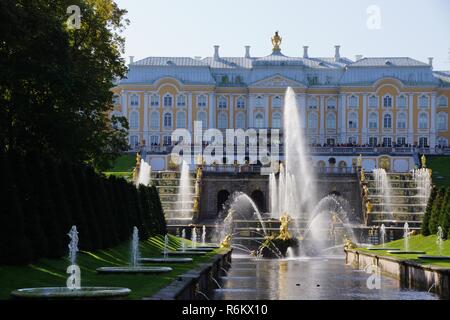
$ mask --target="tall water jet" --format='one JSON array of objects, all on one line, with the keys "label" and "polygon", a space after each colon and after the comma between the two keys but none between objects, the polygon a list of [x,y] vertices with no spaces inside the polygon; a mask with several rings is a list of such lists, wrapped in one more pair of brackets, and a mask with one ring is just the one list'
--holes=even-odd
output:
[{"label": "tall water jet", "polygon": [[426,206],[428,202],[428,199],[430,195],[432,187],[431,175],[429,170],[425,168],[420,168],[422,169],[417,169],[412,171],[413,180],[415,181],[417,190],[417,196],[419,196],[421,201],[422,205]]},{"label": "tall water jet", "polygon": [[186,244],[184,240],[186,237],[186,233],[185,229],[182,229],[182,233],[181,238],[182,238],[181,242],[182,250],[184,253],[185,251]]},{"label": "tall water jet", "polygon": [[438,248],[439,255],[442,255],[443,243],[443,230],[441,226],[438,226],[437,237],[436,243]]},{"label": "tall water jet", "polygon": [[179,210],[182,217],[188,217],[190,211],[193,207],[190,207],[191,199],[191,179],[189,171],[189,166],[186,161],[183,160],[181,167],[180,183],[179,185],[177,197],[177,210]]},{"label": "tall water jet", "polygon": [[284,198],[286,191],[286,179],[284,165],[280,164],[279,178],[278,189],[278,196],[277,200],[278,206],[278,213],[283,213],[286,211]]},{"label": "tall water jet", "polygon": [[70,242],[68,246],[69,248],[69,259],[71,263],[71,265],[76,265],[76,260],[78,249],[78,241],[79,243],[78,232],[76,226],[72,226],[70,231],[68,234],[69,237],[71,241]]},{"label": "tall water jet", "polygon": [[380,209],[383,213],[387,215],[391,220],[393,215],[390,205],[391,201],[390,190],[391,189],[386,171],[382,168],[373,169],[373,173],[377,195],[379,197]]},{"label": "tall water jet", "polygon": [[279,219],[279,213],[278,198],[279,194],[278,189],[275,173],[271,173],[269,177],[269,184],[270,204],[270,212],[272,217],[277,219],[278,217]]},{"label": "tall water jet", "polygon": [[403,228],[404,232],[404,236],[403,234],[404,240],[404,251],[409,251],[409,242],[410,230],[409,226],[407,222],[406,221]]},{"label": "tall water jet", "polygon": [[192,228],[191,241],[192,241],[191,246],[192,248],[196,248],[197,244],[197,232],[195,227]]},{"label": "tall water jet", "polygon": [[137,227],[133,227],[133,232],[131,246],[131,266],[135,268],[138,267],[140,257],[139,246],[139,237],[138,232],[139,232]]},{"label": "tall water jet", "polygon": [[288,87],[285,95],[283,128],[284,144],[286,183],[283,192],[285,197],[289,195],[289,200],[284,211],[293,217],[299,219],[307,219],[314,208],[316,195],[312,166],[308,158],[309,154],[308,146],[303,133],[305,126],[301,123],[305,120],[300,118],[296,95],[292,88]]},{"label": "tall water jet", "polygon": [[206,227],[204,224],[202,228],[202,233],[201,240],[203,247],[206,243]]},{"label": "tall water jet", "polygon": [[138,178],[136,184],[138,186],[141,184],[146,186],[150,185],[151,179],[151,166],[143,159],[141,159],[139,170]]},{"label": "tall water jet", "polygon": [[386,236],[386,228],[384,224],[382,224],[380,228],[380,238],[382,246],[386,245],[385,244]]},{"label": "tall water jet", "polygon": [[167,261],[168,255],[168,248],[169,238],[167,233],[164,238],[164,246],[163,253],[164,259],[166,259]]}]

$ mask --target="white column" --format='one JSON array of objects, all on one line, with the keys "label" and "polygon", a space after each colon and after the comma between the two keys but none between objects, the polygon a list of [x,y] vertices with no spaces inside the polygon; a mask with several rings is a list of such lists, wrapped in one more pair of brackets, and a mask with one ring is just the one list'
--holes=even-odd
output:
[{"label": "white column", "polygon": [[361,144],[363,144],[367,143],[367,94],[364,94],[363,97],[363,106],[362,125],[362,139]]},{"label": "white column", "polygon": [[434,91],[431,95],[431,117],[430,136],[430,141],[429,146],[430,144],[431,151],[435,151],[434,150],[436,143],[436,98],[436,94]]},{"label": "white column", "polygon": [[234,126],[234,96],[232,95],[230,95],[230,109],[229,124],[229,128],[233,128]]},{"label": "white column", "polygon": [[192,93],[188,93],[188,114],[187,118],[188,124],[188,129],[191,133],[191,135],[193,131],[192,130],[193,127],[192,126],[193,121],[192,116]]},{"label": "white column", "polygon": [[210,93],[209,96],[209,128],[214,128],[216,127],[215,122],[215,116],[216,112],[215,107],[215,95],[214,93]]},{"label": "white column", "polygon": [[346,141],[346,95],[344,94],[340,94],[339,108],[340,120],[340,129],[341,127],[340,134],[340,139],[341,143],[345,143]]},{"label": "white column", "polygon": [[122,91],[121,99],[122,115],[128,119],[128,110],[127,105],[128,107],[127,91],[125,90]]},{"label": "white column", "polygon": [[320,122],[319,141],[322,145],[323,144],[325,139],[325,105],[324,107],[325,98],[326,97],[322,96],[320,98]]},{"label": "white column", "polygon": [[408,115],[408,143],[412,145],[413,143],[414,145],[414,123],[413,119],[414,111],[413,101],[414,96],[413,94],[409,94],[408,97],[408,108],[409,106]]},{"label": "white column", "polygon": [[143,138],[146,142],[147,147],[149,144],[149,131],[148,125],[149,121],[148,121],[149,95],[146,91],[144,94],[144,121]]}]

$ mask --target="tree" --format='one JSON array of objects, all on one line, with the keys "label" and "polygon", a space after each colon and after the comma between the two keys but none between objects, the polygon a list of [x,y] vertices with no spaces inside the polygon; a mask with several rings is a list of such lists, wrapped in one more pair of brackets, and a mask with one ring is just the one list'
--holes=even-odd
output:
[{"label": "tree", "polygon": [[428,201],[424,215],[421,228],[421,233],[425,236],[426,236],[430,235],[429,224],[430,219],[433,206],[437,192],[437,190],[435,186],[433,186]]},{"label": "tree", "polygon": [[447,235],[450,229],[450,188],[447,188],[446,191],[445,199],[442,206],[439,219],[439,225],[442,227],[443,231],[444,238],[447,238]]},{"label": "tree", "polygon": [[437,230],[438,230],[440,214],[444,199],[445,193],[445,188],[441,187],[437,190],[437,194],[432,206],[432,210],[429,222],[429,230],[430,234],[436,234]]},{"label": "tree", "polygon": [[[0,6],[0,106],[0,144],[10,150],[16,150],[24,152],[38,151],[54,158],[87,163],[101,169],[108,167],[121,151],[126,150],[127,121],[122,117],[114,117],[110,119],[107,115],[112,108],[112,94],[110,90],[115,80],[123,77],[127,70],[123,57],[124,39],[120,34],[128,23],[124,18],[125,10],[120,10],[112,0],[32,0],[2,0]],[[71,29],[67,23],[68,15],[66,11],[70,5],[78,5],[81,10],[81,24],[79,29]]]}]

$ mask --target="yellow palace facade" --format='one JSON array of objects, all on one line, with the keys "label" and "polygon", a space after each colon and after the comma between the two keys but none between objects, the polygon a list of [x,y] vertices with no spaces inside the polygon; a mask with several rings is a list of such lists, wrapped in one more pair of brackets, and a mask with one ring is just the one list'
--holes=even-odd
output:
[{"label": "yellow palace facade", "polygon": [[113,89],[115,109],[112,114],[123,115],[128,119],[130,148],[134,149],[139,145],[150,147],[162,147],[172,145],[171,134],[177,127],[193,130],[194,121],[202,121],[203,127],[223,129],[232,128],[282,128],[284,92],[289,85],[295,90],[301,117],[301,123],[311,144],[325,146],[352,145],[380,147],[424,147],[430,153],[438,152],[448,145],[450,137],[449,124],[450,72],[433,70],[431,57],[426,63],[407,57],[357,57],[353,60],[340,56],[340,46],[335,46],[332,57],[310,57],[306,46],[298,57],[289,57],[282,54],[280,47],[281,37],[268,56],[252,57],[247,45],[241,57],[221,57],[218,46],[214,46],[214,56],[205,58],[175,57],[150,57],[137,61],[131,59],[127,78],[120,80]]}]

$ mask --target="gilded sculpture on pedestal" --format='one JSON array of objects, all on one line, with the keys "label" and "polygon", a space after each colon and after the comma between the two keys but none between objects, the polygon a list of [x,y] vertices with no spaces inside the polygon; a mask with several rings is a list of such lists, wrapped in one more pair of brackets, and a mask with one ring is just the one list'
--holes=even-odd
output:
[{"label": "gilded sculpture on pedestal", "polygon": [[135,168],[133,170],[133,179],[135,182],[138,178],[140,169],[141,161],[141,156],[138,152],[136,155],[136,161]]},{"label": "gilded sculpture on pedestal", "polygon": [[276,31],[274,36],[271,39],[271,40],[273,47],[273,51],[275,52],[279,52],[281,50],[280,45],[282,41],[282,38],[279,36],[278,31]]},{"label": "gilded sculpture on pedestal", "polygon": [[426,156],[423,154],[421,157],[421,164],[422,168],[426,168]]},{"label": "gilded sculpture on pedestal", "polygon": [[280,232],[277,238],[284,241],[291,239],[291,235],[289,231],[288,232],[289,223],[291,220],[290,216],[286,213],[280,217],[280,226],[279,228]]}]

